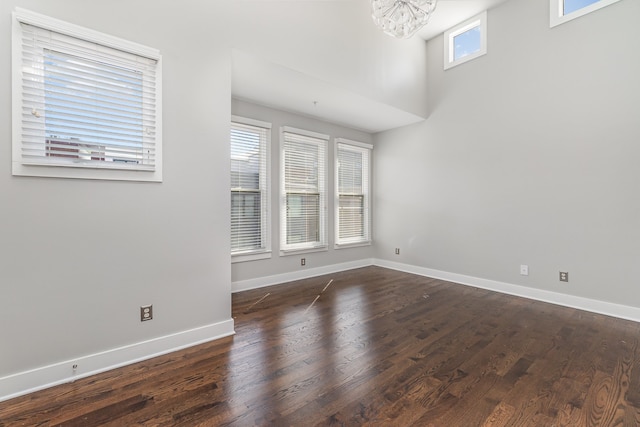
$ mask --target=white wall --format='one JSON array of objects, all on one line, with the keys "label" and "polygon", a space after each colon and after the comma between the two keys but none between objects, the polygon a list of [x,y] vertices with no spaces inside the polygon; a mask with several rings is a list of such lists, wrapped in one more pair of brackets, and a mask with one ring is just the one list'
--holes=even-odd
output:
[{"label": "white wall", "polygon": [[[640,307],[640,294],[634,285],[640,272],[640,200],[638,196],[640,145],[640,125],[638,103],[640,99],[640,58],[636,46],[640,31],[636,21],[640,13],[640,2],[626,0],[550,30],[547,1],[512,0],[488,12],[488,55],[444,72],[442,68],[443,37],[428,42],[428,88],[430,95],[430,115],[426,122],[375,136],[375,206],[376,257],[384,260],[636,307]],[[560,270],[570,272],[569,284],[561,284],[557,278]],[[530,276],[519,275],[519,264],[529,264]],[[392,254],[395,247],[401,248],[401,256]]]},{"label": "white wall", "polygon": [[[335,189],[334,148],[334,138],[344,138],[371,144],[372,136],[366,133],[302,116],[281,111],[234,99],[232,103],[232,113],[239,116],[272,123],[271,144],[271,161],[272,171],[271,175],[272,237],[272,258],[262,260],[236,263],[232,264],[232,280],[234,290],[280,282],[310,275],[325,273],[327,268],[339,264],[353,263],[373,258],[373,246],[368,246],[353,248],[334,249],[335,237],[334,202],[333,197]],[[288,126],[329,135],[330,139],[328,147],[328,197],[327,212],[329,249],[325,251],[283,256],[279,256],[280,244],[279,210],[280,132],[281,126]],[[306,259],[306,265],[301,267],[300,258]]]},{"label": "white wall", "polygon": [[[489,12],[489,54],[443,73],[441,37],[428,43],[395,41],[371,28],[366,2],[150,1],[15,0],[1,2],[0,8],[0,134],[0,397],[70,376],[69,361],[140,346],[136,358],[164,349],[147,343],[155,338],[180,335],[203,340],[231,330],[230,283],[300,272],[299,257],[286,257],[231,267],[229,252],[229,170],[228,133],[231,110],[231,48],[236,48],[416,114],[426,113],[425,95],[429,93],[428,121],[374,137],[374,247],[307,254],[307,269],[371,257],[595,299],[640,307],[640,295],[632,286],[640,268],[640,199],[637,194],[640,123],[638,116],[640,61],[634,45],[640,34],[634,18],[640,15],[640,1],[625,0],[554,29],[549,29],[547,1],[512,0]],[[160,184],[13,177],[10,170],[11,144],[10,12],[16,5],[157,48],[164,58],[164,182]],[[312,130],[367,141],[370,135],[238,101],[232,108],[235,114]],[[150,322],[139,322],[138,306],[153,303],[156,317]],[[558,270],[570,271],[570,284],[559,285]],[[518,274],[520,263],[531,266],[528,278]],[[91,365],[96,370],[118,361],[102,361]],[[40,369],[53,366],[49,377]],[[202,334],[188,332],[205,327]]]},{"label": "white wall", "polygon": [[[139,357],[167,349],[154,344],[117,352],[119,348],[203,327],[211,329],[196,339],[205,339],[234,332],[230,306],[229,185],[230,49],[223,37],[212,37],[207,15],[225,13],[226,2],[209,6],[199,1],[198,12],[186,18],[189,7],[174,1],[105,2],[27,0],[0,3],[0,201],[0,398],[22,389],[60,380],[72,373],[70,362],[60,373],[49,373],[57,363],[93,357],[79,364],[78,374],[121,362],[128,357]],[[160,49],[164,60],[164,183],[142,183],[17,177],[11,176],[11,12],[15,5]],[[155,319],[141,324],[139,306],[153,303]],[[119,354],[111,359],[95,364],[96,354],[114,351]],[[27,375],[10,376],[45,367],[35,380]],[[194,40],[208,39],[208,48],[204,53]],[[165,345],[180,345],[186,342],[174,338]]]},{"label": "white wall", "polygon": [[[231,48],[237,48],[361,95],[423,116],[426,110],[426,51],[419,39],[404,44],[380,33],[372,26],[366,1],[326,2],[180,1],[156,0],[88,2],[81,0],[3,0],[0,6],[0,190],[0,399],[70,378],[72,363],[78,363],[77,376],[180,346],[233,332],[230,303],[232,272],[229,251],[229,121],[231,113]],[[164,182],[159,184],[17,177],[11,176],[11,11],[17,6],[159,49],[163,56]],[[274,122],[275,129],[281,123],[367,141],[371,136],[303,118],[237,103],[236,113]],[[297,256],[233,267],[233,281],[301,272]],[[371,257],[371,247],[307,255],[309,270]],[[154,304],[154,320],[141,324],[138,309],[143,304]]]}]

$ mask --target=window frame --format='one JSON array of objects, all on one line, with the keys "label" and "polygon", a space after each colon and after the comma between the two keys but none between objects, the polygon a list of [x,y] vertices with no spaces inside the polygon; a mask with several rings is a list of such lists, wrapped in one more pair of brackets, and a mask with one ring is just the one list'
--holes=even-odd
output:
[{"label": "window frame", "polygon": [[[487,11],[485,11],[451,28],[444,33],[444,51],[443,55],[444,63],[444,71],[470,61],[487,54]],[[471,54],[467,55],[456,60],[455,57],[455,37],[456,37],[477,27],[480,27],[480,50]]]},{"label": "window frame", "polygon": [[[265,131],[265,139],[262,143],[261,154],[260,164],[259,189],[261,203],[260,214],[261,239],[263,243],[263,247],[251,250],[235,251],[231,250],[231,257],[232,263],[236,263],[271,258],[272,254],[271,215],[271,140],[272,124],[267,122],[257,120],[239,116],[231,115],[231,127],[235,123],[250,127],[259,128]],[[235,192],[230,187],[230,197]],[[233,230],[230,226],[230,235]]]},{"label": "window frame", "polygon": [[[335,237],[334,249],[339,249],[372,245],[372,239],[371,197],[372,181],[372,169],[373,145],[343,138],[334,138],[334,163],[335,173],[334,184],[335,182],[334,209]],[[366,166],[363,164],[362,178],[364,182],[366,174],[366,183],[361,194],[352,194],[352,196],[363,197],[363,237],[359,239],[355,238],[350,238],[340,239],[340,171],[339,150],[341,145],[349,148],[345,149],[357,152],[367,152],[367,162]]]},{"label": "window frame", "polygon": [[[15,8],[12,14],[12,109],[14,113],[12,119],[12,175],[19,176],[136,181],[162,182],[162,57],[159,50],[57,19],[20,8]],[[153,166],[148,168],[135,168],[126,166],[123,162],[108,162],[92,164],[80,162],[63,162],[54,164],[42,160],[26,161],[22,157],[23,142],[22,138],[23,130],[22,112],[25,107],[22,82],[23,76],[23,51],[22,47],[23,35],[22,23],[28,25],[76,39],[83,43],[99,45],[122,52],[155,61],[155,105],[155,134],[153,140],[155,152],[155,161]],[[73,154],[57,157],[68,157],[79,158],[80,149],[70,149]],[[56,144],[75,146],[75,140],[62,140]],[[49,142],[43,141],[47,153]],[[81,58],[92,62],[91,58],[80,56]],[[45,135],[45,139],[55,140]],[[106,65],[114,65],[106,61]]]},{"label": "window frame", "polygon": [[[304,253],[324,251],[328,251],[327,230],[327,201],[328,177],[327,173],[328,169],[328,144],[330,139],[329,135],[319,133],[287,126],[280,127],[280,195],[279,199],[280,217],[280,256],[294,255]],[[286,168],[286,154],[285,133],[289,133],[307,138],[316,139],[319,158],[323,164],[318,166],[318,174],[322,176],[317,176],[319,198],[318,227],[319,238],[317,242],[306,242],[291,244],[286,244],[287,236],[287,195],[285,178]]]},{"label": "window frame", "polygon": [[550,28],[563,24],[572,20],[591,13],[620,1],[621,0],[599,0],[596,2],[565,15],[564,12],[564,0],[549,0],[550,8]]}]

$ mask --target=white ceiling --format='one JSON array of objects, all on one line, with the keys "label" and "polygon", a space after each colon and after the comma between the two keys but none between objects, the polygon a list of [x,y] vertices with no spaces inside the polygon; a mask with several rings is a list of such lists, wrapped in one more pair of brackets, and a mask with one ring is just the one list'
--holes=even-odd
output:
[{"label": "white ceiling", "polygon": [[418,122],[425,119],[397,108],[368,98],[305,74],[240,51],[234,50],[232,54],[232,94],[234,98],[253,102],[262,105],[319,119],[370,133],[374,133]]},{"label": "white ceiling", "polygon": [[[286,111],[297,113],[371,133],[392,129],[421,121],[423,118],[384,103],[366,97],[286,67],[240,51],[235,50],[233,54],[232,77],[232,97]],[[428,40],[441,34],[453,26],[507,0],[439,0],[437,7],[430,21],[425,28],[418,33],[419,37]],[[362,0],[304,0],[308,1],[364,1]],[[267,2],[281,0],[258,0]]]}]

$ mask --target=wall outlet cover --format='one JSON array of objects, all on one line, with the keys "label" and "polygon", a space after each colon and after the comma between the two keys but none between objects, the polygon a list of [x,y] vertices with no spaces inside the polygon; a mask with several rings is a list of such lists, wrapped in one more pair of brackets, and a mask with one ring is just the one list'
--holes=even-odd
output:
[{"label": "wall outlet cover", "polygon": [[153,306],[151,305],[140,306],[140,313],[141,319],[140,319],[142,322],[152,320],[153,318]]}]

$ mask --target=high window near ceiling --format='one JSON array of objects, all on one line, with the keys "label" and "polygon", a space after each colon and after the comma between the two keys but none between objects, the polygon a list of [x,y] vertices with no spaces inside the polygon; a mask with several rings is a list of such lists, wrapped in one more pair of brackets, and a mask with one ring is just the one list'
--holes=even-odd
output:
[{"label": "high window near ceiling", "polygon": [[304,130],[284,126],[281,130],[281,161],[280,228],[280,249],[282,255],[303,251],[326,250],[327,246],[327,189],[326,176],[328,136]]},{"label": "high window near ceiling", "polygon": [[617,2],[621,0],[550,0],[550,26],[553,27],[590,13]]},{"label": "high window near ceiling", "polygon": [[25,10],[17,8],[13,15],[13,162],[13,175],[101,179],[156,181],[162,181],[161,94],[161,56],[157,50]]},{"label": "high window near ceiling", "polygon": [[338,138],[335,141],[336,198],[335,202],[336,212],[335,216],[336,230],[336,248],[367,244],[371,243],[370,192],[370,173],[372,145]]},{"label": "high window near ceiling", "polygon": [[444,33],[444,68],[445,70],[477,58],[487,53],[487,14],[486,11],[481,14],[457,25]]},{"label": "high window near ceiling", "polygon": [[230,139],[231,165],[231,247],[232,261],[237,262],[265,258],[269,257],[271,248],[270,229],[270,164],[269,159],[271,124],[251,119],[236,116],[232,116]]}]

